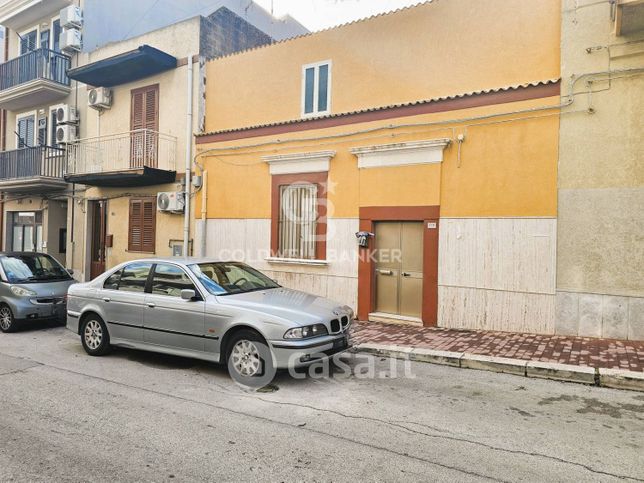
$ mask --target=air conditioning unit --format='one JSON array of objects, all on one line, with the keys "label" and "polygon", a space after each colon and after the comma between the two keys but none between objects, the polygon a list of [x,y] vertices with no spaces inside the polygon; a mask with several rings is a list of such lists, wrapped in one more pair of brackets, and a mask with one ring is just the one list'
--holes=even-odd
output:
[{"label": "air conditioning unit", "polygon": [[57,127],[56,132],[56,142],[59,144],[71,144],[77,140],[77,126],[72,124],[65,124]]},{"label": "air conditioning unit", "polygon": [[67,53],[79,52],[82,47],[82,35],[79,29],[72,28],[70,29],[65,29],[61,32],[60,37],[60,46],[61,50]]},{"label": "air conditioning unit", "polygon": [[82,13],[81,9],[77,6],[72,5],[61,10],[60,13],[60,21],[61,27],[66,28],[81,28],[83,21]]},{"label": "air conditioning unit", "polygon": [[157,205],[158,211],[163,212],[169,212],[180,213],[184,211],[185,203],[184,192],[159,192],[157,195]]},{"label": "air conditioning unit", "polygon": [[88,103],[89,107],[96,109],[107,109],[111,107],[112,101],[112,93],[110,89],[103,87],[98,87],[90,90],[88,96]]},{"label": "air conditioning unit", "polygon": [[74,107],[65,104],[60,106],[56,111],[56,121],[58,125],[67,124],[73,124],[77,123],[79,119],[78,112]]}]

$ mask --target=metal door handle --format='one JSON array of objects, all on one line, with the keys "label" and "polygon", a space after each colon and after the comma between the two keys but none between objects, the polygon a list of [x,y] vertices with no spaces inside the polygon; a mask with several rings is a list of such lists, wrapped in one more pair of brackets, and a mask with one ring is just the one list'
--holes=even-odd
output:
[{"label": "metal door handle", "polygon": [[108,297],[104,297],[103,300],[105,302],[109,302],[112,300]]},{"label": "metal door handle", "polygon": [[383,275],[393,275],[393,271],[391,270],[383,270],[382,269],[378,270],[378,272]]},{"label": "metal door handle", "polygon": [[150,302],[146,304],[149,308],[153,308],[156,307],[156,304]]},{"label": "metal door handle", "polygon": [[407,272],[403,272],[402,275],[404,277],[410,277],[411,275],[411,274]]}]

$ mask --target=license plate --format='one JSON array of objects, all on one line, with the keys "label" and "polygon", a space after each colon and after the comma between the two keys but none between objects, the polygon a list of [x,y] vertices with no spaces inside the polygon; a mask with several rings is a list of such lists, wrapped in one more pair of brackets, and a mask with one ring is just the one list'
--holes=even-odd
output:
[{"label": "license plate", "polygon": [[346,337],[344,337],[341,339],[335,340],[333,344],[333,349],[337,349],[346,348],[347,346],[347,341]]}]

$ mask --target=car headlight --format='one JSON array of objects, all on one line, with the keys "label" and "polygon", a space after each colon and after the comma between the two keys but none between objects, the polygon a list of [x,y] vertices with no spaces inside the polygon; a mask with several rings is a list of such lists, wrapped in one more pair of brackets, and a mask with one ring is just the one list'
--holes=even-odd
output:
[{"label": "car headlight", "polygon": [[23,297],[32,296],[34,296],[38,294],[34,291],[18,286],[11,286],[10,289],[15,295]]},{"label": "car headlight", "polygon": [[324,324],[317,324],[315,325],[301,327],[290,329],[284,334],[284,339],[302,339],[328,335],[328,330]]}]

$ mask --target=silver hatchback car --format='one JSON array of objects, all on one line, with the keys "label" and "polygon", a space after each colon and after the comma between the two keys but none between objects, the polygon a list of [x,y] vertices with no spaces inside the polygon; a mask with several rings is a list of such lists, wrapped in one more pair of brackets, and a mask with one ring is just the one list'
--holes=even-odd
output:
[{"label": "silver hatchback car", "polygon": [[237,379],[260,377],[275,369],[303,366],[346,350],[350,347],[349,329],[355,313],[351,308],[311,294],[282,287],[260,272],[241,262],[224,262],[207,259],[146,259],[121,264],[90,282],[70,286],[68,297],[67,328],[80,335],[84,350],[91,355],[104,355],[112,345],[189,357],[227,364],[232,375]]},{"label": "silver hatchback car", "polygon": [[24,321],[57,321],[64,322],[66,318],[66,310],[65,305],[68,288],[75,283],[69,272],[52,257],[48,254],[25,252],[15,252],[11,253],[0,253],[0,332],[12,332]]}]

